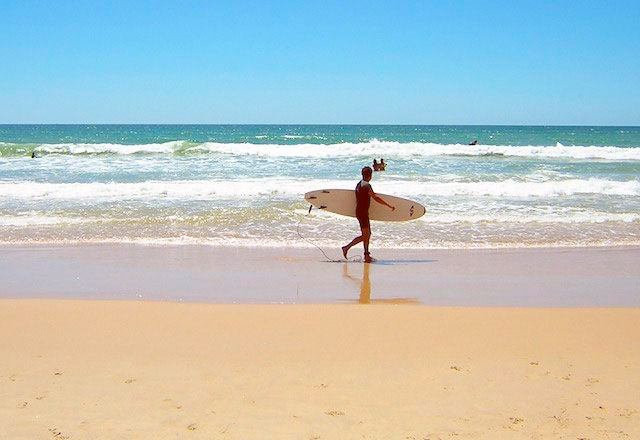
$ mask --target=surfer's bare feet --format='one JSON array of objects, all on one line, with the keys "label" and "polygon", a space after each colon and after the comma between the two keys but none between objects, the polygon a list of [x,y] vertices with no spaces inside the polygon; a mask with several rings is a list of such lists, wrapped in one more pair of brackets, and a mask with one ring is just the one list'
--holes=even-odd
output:
[{"label": "surfer's bare feet", "polygon": [[344,246],[340,249],[342,249],[342,252],[345,259],[349,259],[347,257],[347,255],[349,248],[346,246]]},{"label": "surfer's bare feet", "polygon": [[364,259],[364,263],[371,263],[375,261],[376,260],[369,255],[370,254],[365,254]]}]

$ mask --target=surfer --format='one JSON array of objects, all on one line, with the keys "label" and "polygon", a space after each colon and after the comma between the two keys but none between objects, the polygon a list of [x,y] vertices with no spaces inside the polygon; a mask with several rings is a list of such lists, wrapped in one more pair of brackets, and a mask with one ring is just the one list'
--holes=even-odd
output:
[{"label": "surfer", "polygon": [[377,161],[378,160],[374,158],[373,161],[373,171],[380,171],[380,166]]},{"label": "surfer", "polygon": [[381,158],[380,161],[379,167],[379,171],[385,171],[386,169],[386,165],[383,158]]},{"label": "surfer", "polygon": [[345,259],[350,248],[363,241],[364,251],[364,263],[370,263],[373,261],[369,252],[369,244],[371,233],[370,227],[369,212],[370,200],[372,199],[379,203],[388,207],[393,211],[395,207],[390,205],[381,198],[375,194],[369,182],[372,179],[373,169],[367,166],[362,169],[362,179],[357,185],[355,190],[356,194],[356,218],[358,219],[361,231],[361,235],[355,238],[348,244],[342,247],[342,252]]}]

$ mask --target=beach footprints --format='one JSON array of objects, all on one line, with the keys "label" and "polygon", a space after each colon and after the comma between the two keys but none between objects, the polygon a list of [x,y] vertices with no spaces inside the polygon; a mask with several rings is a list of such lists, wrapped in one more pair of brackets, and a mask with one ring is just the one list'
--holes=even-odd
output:
[{"label": "beach footprints", "polygon": [[587,382],[585,386],[590,387],[600,382],[599,379],[593,378],[594,377],[590,377],[585,381]]},{"label": "beach footprints", "polygon": [[54,427],[49,429],[49,431],[52,435],[52,438],[58,440],[66,440],[70,438],[69,436],[62,433],[58,428]]},{"label": "beach footprints", "polygon": [[465,373],[463,372],[469,373],[471,372],[470,369],[461,367],[457,365],[452,365],[448,368],[451,370],[458,372]]},{"label": "beach footprints", "polygon": [[523,419],[519,417],[510,417],[509,420],[512,426],[520,425],[520,424],[524,423],[524,419]]},{"label": "beach footprints", "polygon": [[559,414],[550,416],[551,419],[555,420],[560,428],[565,429],[570,425],[571,419],[566,415],[567,411],[567,409],[565,408],[561,408]]},{"label": "beach footprints", "polygon": [[518,430],[522,427],[525,421],[522,417],[512,416],[514,417],[509,417],[508,423],[505,425],[503,425],[503,428],[510,430],[514,430],[512,431]]},{"label": "beach footprints", "polygon": [[638,410],[634,409],[631,409],[623,408],[619,410],[619,414],[617,414],[621,417],[628,418],[630,418],[635,415],[638,414]]},{"label": "beach footprints", "polygon": [[[182,412],[183,408],[183,405],[179,404],[171,398],[166,398],[162,400],[163,407],[170,411],[175,411]],[[192,421],[186,425],[183,425],[186,431],[193,432],[199,430],[201,426],[199,422]],[[215,414],[215,412],[211,410],[211,414]],[[186,423],[189,420],[185,420]],[[177,437],[180,438],[182,437]]]}]

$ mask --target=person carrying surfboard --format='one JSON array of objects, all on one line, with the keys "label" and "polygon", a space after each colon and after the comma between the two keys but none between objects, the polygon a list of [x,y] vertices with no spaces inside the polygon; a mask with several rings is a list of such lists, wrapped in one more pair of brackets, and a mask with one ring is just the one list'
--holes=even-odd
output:
[{"label": "person carrying surfboard", "polygon": [[342,252],[345,259],[350,248],[363,241],[364,251],[364,263],[370,263],[373,261],[369,252],[369,244],[371,233],[369,215],[370,200],[372,199],[379,203],[388,207],[394,212],[395,208],[376,195],[369,183],[373,174],[373,169],[367,166],[362,169],[362,180],[356,186],[355,192],[356,194],[356,218],[358,219],[361,231],[361,235],[355,238],[348,244],[342,247]]}]

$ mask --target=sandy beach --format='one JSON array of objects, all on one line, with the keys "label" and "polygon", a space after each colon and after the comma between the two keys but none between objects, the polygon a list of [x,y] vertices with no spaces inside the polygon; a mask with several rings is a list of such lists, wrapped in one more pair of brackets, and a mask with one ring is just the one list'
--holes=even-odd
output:
[{"label": "sandy beach", "polygon": [[222,438],[239,439],[287,438],[322,439],[362,438],[437,439],[460,438],[637,438],[640,434],[640,344],[640,309],[434,308],[414,306],[308,305],[222,305],[103,301],[4,300],[0,302],[0,380],[2,384],[0,419],[4,439]]},{"label": "sandy beach", "polygon": [[380,264],[326,263],[313,250],[231,250],[191,247],[163,248],[105,245],[101,246],[5,247],[0,255],[3,298],[0,302],[0,423],[3,439],[221,438],[238,439],[288,438],[315,439],[371,438],[376,439],[521,438],[621,439],[640,437],[640,310],[638,306],[638,248],[489,250],[380,253]]}]

